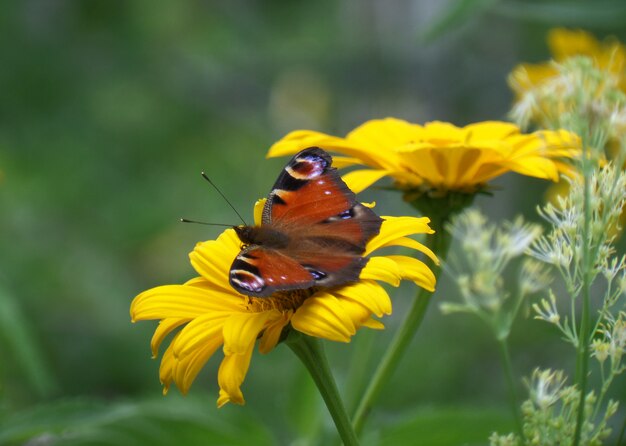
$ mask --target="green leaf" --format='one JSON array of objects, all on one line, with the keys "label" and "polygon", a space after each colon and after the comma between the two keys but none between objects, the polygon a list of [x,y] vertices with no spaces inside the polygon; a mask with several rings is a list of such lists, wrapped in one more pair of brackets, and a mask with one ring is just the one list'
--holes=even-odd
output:
[{"label": "green leaf", "polygon": [[423,408],[400,420],[396,420],[391,424],[380,429],[378,441],[379,446],[405,444],[422,444],[432,446],[466,445],[485,445],[491,432],[508,433],[514,429],[513,419],[508,410],[500,408],[454,407],[443,407],[441,408]]},{"label": "green leaf", "polygon": [[43,405],[18,413],[2,417],[0,424],[0,445],[20,445],[26,442],[44,441],[48,445],[96,445],[111,446],[137,444],[163,445],[182,444],[191,446],[212,444],[227,445],[253,444],[258,445],[273,445],[275,440],[264,426],[258,421],[249,417],[248,412],[239,407],[216,410],[214,401],[207,398],[185,398],[173,395],[163,398],[135,402],[131,401],[108,404],[97,400],[81,399],[63,400]]},{"label": "green leaf", "polygon": [[450,7],[429,27],[422,33],[422,39],[426,41],[431,41],[440,37],[450,30],[457,28],[471,19],[493,8],[500,0],[460,0],[452,2]]},{"label": "green leaf", "polygon": [[43,359],[39,345],[28,321],[23,315],[18,306],[16,299],[0,283],[0,341],[11,354],[4,355],[3,360],[12,359],[18,366],[20,371],[27,379],[34,393],[41,397],[49,396],[57,386],[52,373]]}]

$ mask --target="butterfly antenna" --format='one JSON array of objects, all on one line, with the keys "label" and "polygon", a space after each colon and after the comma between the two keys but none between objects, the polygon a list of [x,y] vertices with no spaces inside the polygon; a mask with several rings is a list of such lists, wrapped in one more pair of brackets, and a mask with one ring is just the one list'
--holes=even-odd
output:
[{"label": "butterfly antenna", "polygon": [[184,223],[191,223],[204,225],[213,226],[221,226],[228,227],[232,228],[234,226],[230,224],[213,223],[200,221],[192,220],[184,218],[181,218],[180,221]]},{"label": "butterfly antenna", "polygon": [[240,219],[246,227],[248,225],[244,219],[233,205],[222,192],[211,180],[205,173],[206,172],[201,172],[202,177],[218,192]]}]

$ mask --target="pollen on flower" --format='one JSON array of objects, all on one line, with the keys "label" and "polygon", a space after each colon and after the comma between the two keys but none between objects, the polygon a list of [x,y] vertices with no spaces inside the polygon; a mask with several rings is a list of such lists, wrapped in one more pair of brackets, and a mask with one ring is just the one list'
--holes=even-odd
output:
[{"label": "pollen on flower", "polygon": [[277,310],[283,312],[291,311],[295,310],[301,306],[305,300],[315,294],[318,289],[319,288],[314,287],[306,289],[300,289],[285,291],[279,291],[274,293],[268,297],[250,297],[249,300],[250,309],[253,311],[264,311]]}]

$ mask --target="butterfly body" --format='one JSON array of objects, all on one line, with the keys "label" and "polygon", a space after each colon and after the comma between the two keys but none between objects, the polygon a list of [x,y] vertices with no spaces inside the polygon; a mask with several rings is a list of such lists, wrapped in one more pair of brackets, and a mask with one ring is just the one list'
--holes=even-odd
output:
[{"label": "butterfly body", "polygon": [[265,297],[277,291],[309,288],[313,286],[330,287],[356,281],[368,260],[362,256],[367,241],[379,232],[382,221],[374,212],[357,201],[355,195],[346,185],[332,166],[332,158],[320,148],[308,148],[295,155],[279,176],[265,204],[260,226],[239,226],[234,228],[244,246],[232,265],[230,271],[230,284],[238,291],[248,296]]},{"label": "butterfly body", "polygon": [[263,226],[240,226],[233,228],[244,245],[256,245],[263,246],[267,249],[284,249],[288,247],[290,242],[289,236],[285,233],[275,229],[268,225]]}]

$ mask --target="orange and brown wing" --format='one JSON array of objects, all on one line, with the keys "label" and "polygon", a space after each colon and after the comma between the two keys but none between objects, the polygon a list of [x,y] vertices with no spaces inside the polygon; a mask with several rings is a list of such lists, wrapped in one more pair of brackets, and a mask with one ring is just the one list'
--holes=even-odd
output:
[{"label": "orange and brown wing", "polygon": [[271,295],[274,291],[310,288],[315,284],[314,276],[301,265],[298,261],[283,254],[276,250],[268,249],[259,246],[255,246],[243,250],[235,259],[231,267],[229,280],[232,287],[241,293],[249,296],[264,297]]},{"label": "orange and brown wing", "polygon": [[279,176],[266,202],[263,214],[263,223],[277,227],[288,233],[297,235],[303,231],[310,234],[345,240],[359,248],[362,253],[368,240],[379,232],[382,221],[375,213],[358,202],[354,193],[350,190],[332,165],[332,158],[322,149],[315,147],[304,150],[294,156]]},{"label": "orange and brown wing", "polygon": [[250,245],[237,256],[230,269],[230,283],[238,291],[249,296],[266,297],[277,291],[303,289],[315,286],[336,286],[356,281],[368,260],[362,257],[367,241],[379,232],[382,221],[374,212],[357,201],[355,195],[347,186],[332,166],[332,158],[322,149],[313,147],[306,149],[295,155],[280,174],[265,204],[261,226],[243,228],[238,233],[242,241]]}]

